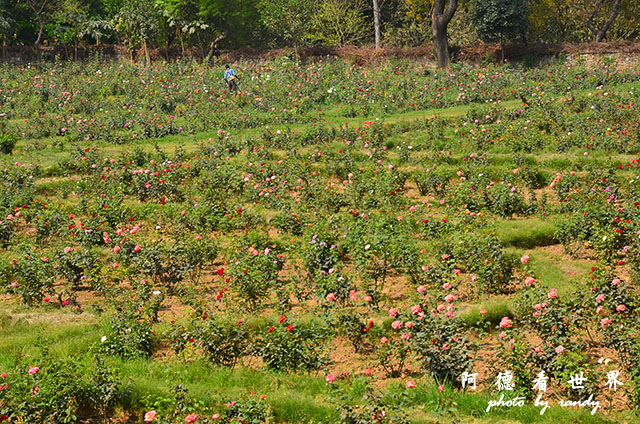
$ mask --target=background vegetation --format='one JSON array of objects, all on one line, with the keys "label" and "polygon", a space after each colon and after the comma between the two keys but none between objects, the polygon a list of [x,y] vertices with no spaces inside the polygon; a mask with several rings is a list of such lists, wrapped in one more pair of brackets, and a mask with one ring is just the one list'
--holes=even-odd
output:
[{"label": "background vegetation", "polygon": [[[196,48],[205,56],[216,48],[235,49],[249,46],[263,48],[288,47],[361,45],[374,43],[374,5],[379,3],[363,0],[320,0],[316,2],[297,0],[240,0],[236,1],[202,0],[1,0],[0,5],[0,38],[3,45],[60,45],[72,50],[78,45],[117,44],[134,49],[155,47]],[[500,38],[502,42],[547,43],[629,40],[637,40],[640,35],[640,4],[633,0],[606,0],[597,2],[586,0],[522,0],[515,3],[505,0],[478,2],[470,0],[450,1],[445,6],[456,10],[449,27],[450,44],[460,46],[473,45],[480,40]],[[408,47],[421,46],[431,41],[431,16],[434,4],[427,0],[385,0],[379,2],[381,42],[384,46]],[[498,23],[509,21],[512,28],[501,28]]]}]

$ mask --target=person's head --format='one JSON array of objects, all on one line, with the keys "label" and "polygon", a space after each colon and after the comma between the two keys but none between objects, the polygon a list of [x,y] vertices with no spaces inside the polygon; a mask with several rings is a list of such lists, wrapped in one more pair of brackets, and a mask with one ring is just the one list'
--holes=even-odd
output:
[{"label": "person's head", "polygon": [[230,69],[230,66],[228,64],[224,67],[227,69]]}]

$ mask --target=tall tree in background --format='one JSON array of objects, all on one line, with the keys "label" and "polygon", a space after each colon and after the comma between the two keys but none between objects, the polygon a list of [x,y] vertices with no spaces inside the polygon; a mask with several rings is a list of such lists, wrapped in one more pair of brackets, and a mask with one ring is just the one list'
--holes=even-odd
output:
[{"label": "tall tree in background", "polygon": [[521,34],[522,29],[526,27],[529,13],[528,0],[475,0],[472,12],[472,19],[478,35],[484,41],[500,41],[502,62],[504,60],[504,44],[505,40]]},{"label": "tall tree in background", "polygon": [[458,0],[434,0],[431,12],[433,43],[437,58],[439,67],[444,68],[448,66],[449,62],[449,49],[447,35],[447,28],[449,23],[453,17],[457,8]]},{"label": "tall tree in background", "polygon": [[[206,33],[209,29],[210,25],[199,18],[199,11],[197,3],[193,0],[155,0],[158,6],[162,15],[170,29],[175,32],[175,37],[179,40],[182,54],[184,56],[186,43],[190,38],[195,40],[204,54]],[[170,39],[167,39],[167,48],[170,43]]]},{"label": "tall tree in background", "polygon": [[41,44],[45,26],[50,20],[54,11],[59,7],[58,0],[19,0],[18,3],[20,3],[33,14],[32,18],[34,19],[37,25],[37,37],[34,43],[37,49]]},{"label": "tall tree in background", "polygon": [[282,38],[287,42],[293,44],[296,56],[298,56],[298,51],[306,39],[309,35],[312,25],[313,7],[313,3],[307,0],[261,0],[258,4],[258,9],[260,13],[263,25],[277,36]]},{"label": "tall tree in background", "polygon": [[343,46],[347,44],[352,44],[360,40],[366,36],[369,31],[365,32],[368,22],[364,14],[365,8],[365,4],[363,0],[321,0],[317,6],[313,18],[313,29],[312,38],[327,46]]},{"label": "tall tree in background", "polygon": [[380,13],[380,9],[379,0],[373,0],[373,4],[374,26],[375,46],[376,50],[381,48],[381,30]]},{"label": "tall tree in background", "polygon": [[210,50],[208,56],[211,56],[217,48],[219,43],[225,42],[227,45],[236,46],[248,46],[257,32],[261,41],[266,38],[261,24],[261,17],[258,11],[258,2],[254,0],[235,0],[231,2],[227,0],[199,0],[199,17],[206,23],[210,25],[209,33],[214,37],[210,43]]},{"label": "tall tree in background", "polygon": [[53,15],[57,23],[62,31],[66,32],[73,41],[74,47],[74,57],[77,61],[78,55],[78,44],[81,32],[84,25],[87,20],[87,5],[77,0],[62,0],[59,9],[56,10]]},{"label": "tall tree in background", "polygon": [[7,13],[4,7],[4,3],[0,3],[0,37],[2,40],[2,54],[3,58],[6,58],[6,51],[7,41],[9,37],[10,33],[14,26],[15,22]]},{"label": "tall tree in background", "polygon": [[154,38],[157,33],[158,27],[158,12],[154,3],[150,0],[131,0],[124,4],[118,13],[114,16],[114,26],[118,34],[122,36],[130,51],[131,58],[133,61],[133,53],[138,46],[142,44],[147,64],[150,64],[149,42]]},{"label": "tall tree in background", "polygon": [[580,18],[593,35],[595,42],[602,42],[605,38],[607,32],[618,16],[620,12],[620,8],[621,0],[599,0],[577,1],[573,0],[572,4],[579,13]]}]

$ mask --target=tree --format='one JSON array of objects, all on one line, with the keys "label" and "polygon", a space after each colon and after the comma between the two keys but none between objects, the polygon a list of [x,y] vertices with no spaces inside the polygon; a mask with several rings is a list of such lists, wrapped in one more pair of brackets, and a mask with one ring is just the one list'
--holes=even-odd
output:
[{"label": "tree", "polygon": [[184,55],[185,47],[185,40],[191,37],[195,36],[202,51],[204,51],[203,40],[205,33],[211,26],[199,18],[199,10],[195,0],[157,0],[160,11],[169,27],[175,30],[175,34],[180,42],[182,54]]},{"label": "tree", "polygon": [[87,17],[87,8],[86,4],[82,4],[77,0],[63,0],[59,9],[55,11],[54,16],[61,32],[69,34],[68,37],[73,38],[74,48],[74,58],[77,59],[78,43],[82,27],[86,21]]},{"label": "tree", "polygon": [[363,38],[364,32],[367,22],[363,14],[364,10],[364,5],[362,1],[358,0],[322,0],[318,6],[313,18],[313,38],[319,40],[323,45],[334,46],[342,46],[346,44],[351,44]]},{"label": "tree", "polygon": [[8,38],[14,26],[15,22],[11,17],[7,15],[5,8],[0,6],[0,37],[2,40],[2,46],[3,58],[6,58],[6,47]]},{"label": "tree", "polygon": [[503,46],[505,40],[515,36],[521,34],[522,28],[526,27],[529,11],[528,0],[475,0],[472,12],[472,21],[480,38],[485,41],[494,41],[496,40],[500,41],[502,62],[504,60],[504,50]]},{"label": "tree", "polygon": [[29,10],[31,11],[38,27],[37,37],[34,44],[37,48],[41,43],[45,26],[49,21],[54,11],[57,10],[59,5],[57,0],[22,0],[22,4]]},{"label": "tree", "polygon": [[84,22],[80,33],[80,37],[90,37],[96,40],[96,44],[100,45],[102,39],[113,33],[113,26],[110,21],[101,19],[97,19],[93,20],[89,20]]},{"label": "tree", "polygon": [[447,28],[449,23],[453,17],[457,8],[458,0],[449,0],[445,4],[446,0],[434,0],[431,12],[433,43],[437,58],[439,67],[444,68],[448,66],[449,62],[449,51],[447,35]]},{"label": "tree", "polygon": [[376,50],[381,48],[380,19],[380,11],[379,0],[373,0],[374,27],[375,45]]},{"label": "tree", "polygon": [[[585,3],[584,1],[573,1],[572,4],[578,11],[581,19],[585,26],[589,29],[593,36],[595,42],[602,42],[605,38],[607,32],[618,16],[620,12],[620,6],[621,0],[598,0],[596,1],[589,1]],[[612,5],[607,17],[605,5]]]},{"label": "tree", "polygon": [[311,29],[313,10],[313,3],[307,0],[261,0],[258,4],[258,8],[262,22],[266,28],[284,39],[285,41],[293,44],[295,51],[297,57],[298,50],[307,37]]},{"label": "tree", "polygon": [[124,39],[129,48],[132,61],[133,59],[133,52],[138,45],[142,44],[148,66],[150,63],[150,57],[148,44],[157,33],[158,25],[158,14],[154,4],[149,0],[130,0],[124,4],[120,10],[113,19],[115,29]]},{"label": "tree", "polygon": [[233,46],[247,46],[256,33],[261,35],[264,40],[261,22],[261,17],[258,11],[259,4],[254,0],[234,0],[232,3],[227,0],[199,0],[199,15],[205,22],[211,26],[210,32],[213,36],[210,46],[209,57],[217,47],[217,43],[224,42]]}]

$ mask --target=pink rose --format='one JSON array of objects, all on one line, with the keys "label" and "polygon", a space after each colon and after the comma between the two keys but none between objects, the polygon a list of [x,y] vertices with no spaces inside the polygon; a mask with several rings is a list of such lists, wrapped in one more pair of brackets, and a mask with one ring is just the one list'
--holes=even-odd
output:
[{"label": "pink rose", "polygon": [[410,380],[406,382],[406,387],[409,388],[414,388],[416,387],[416,383],[413,381]]},{"label": "pink rose", "polygon": [[185,417],[185,422],[191,424],[189,423],[193,423],[197,421],[198,417],[195,413],[193,413]]},{"label": "pink rose", "polygon": [[507,317],[503,317],[500,322],[499,326],[501,327],[499,328],[508,328],[512,327],[512,321]]},{"label": "pink rose", "polygon": [[424,294],[424,293],[426,290],[425,286],[422,285],[418,287],[417,290],[420,294]]},{"label": "pink rose", "polygon": [[564,351],[564,347],[560,345],[555,348],[555,352],[559,355],[563,353]]},{"label": "pink rose", "polygon": [[336,380],[336,376],[333,374],[328,374],[325,379],[327,383],[331,384],[332,383]]},{"label": "pink rose", "polygon": [[400,329],[402,326],[402,322],[398,320],[397,320],[392,323],[392,328],[398,330],[396,329]]},{"label": "pink rose", "polygon": [[146,412],[144,416],[144,421],[147,422],[152,422],[157,419],[157,413],[155,410],[151,410],[151,411]]},{"label": "pink rose", "polygon": [[39,367],[30,366],[29,369],[28,373],[31,375],[33,375],[39,372],[40,371]]},{"label": "pink rose", "polygon": [[605,318],[601,320],[601,325],[604,327],[611,324],[611,320],[609,318]]},{"label": "pink rose", "polygon": [[549,299],[553,299],[557,297],[557,289],[553,288],[548,293],[548,297]]},{"label": "pink rose", "polygon": [[523,264],[527,264],[528,263],[530,258],[529,257],[528,255],[524,255],[521,257],[521,261]]},{"label": "pink rose", "polygon": [[391,308],[388,312],[389,316],[396,317],[399,311],[398,308]]}]

